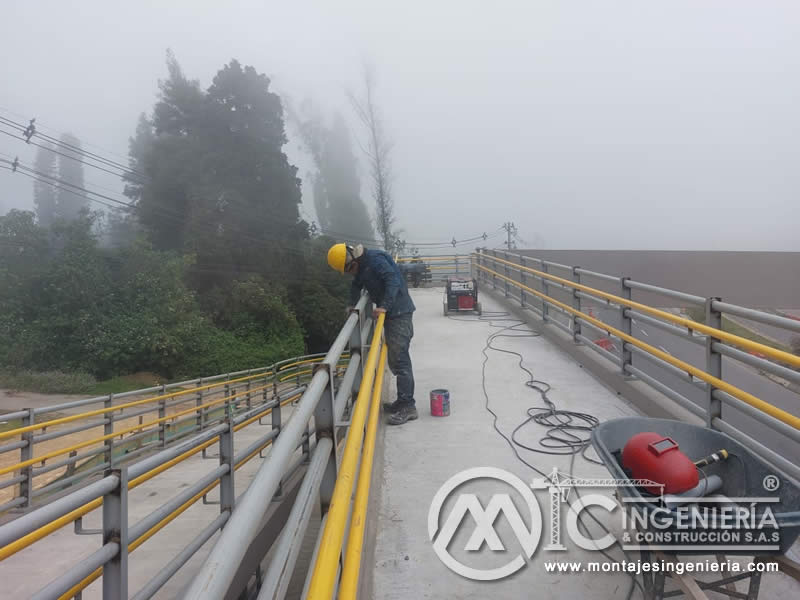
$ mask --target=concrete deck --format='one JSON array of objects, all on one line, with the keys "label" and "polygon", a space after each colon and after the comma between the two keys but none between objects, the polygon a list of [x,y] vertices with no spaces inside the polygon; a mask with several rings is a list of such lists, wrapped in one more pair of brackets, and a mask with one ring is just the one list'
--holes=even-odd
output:
[{"label": "concrete deck", "polygon": [[[541,540],[532,560],[515,575],[498,581],[482,582],[467,579],[446,568],[434,551],[427,528],[429,507],[438,489],[452,476],[465,469],[486,466],[504,469],[527,483],[539,475],[516,459],[509,445],[492,427],[493,416],[487,411],[481,383],[482,349],[491,333],[499,330],[473,316],[457,315],[458,321],[442,316],[442,289],[414,289],[416,335],[412,343],[419,420],[399,427],[387,427],[385,434],[383,481],[376,504],[378,516],[372,587],[374,597],[382,600],[436,598],[491,598],[495,600],[526,598],[625,598],[631,583],[627,574],[546,573],[545,561],[609,561],[598,552],[580,550],[569,538],[562,516],[562,541],[569,550],[559,553],[542,550],[549,540],[549,500],[545,490],[535,492],[544,520]],[[548,397],[561,409],[591,413],[602,420],[639,413],[635,408],[603,385],[571,358],[543,338],[498,338],[493,345],[523,354],[525,366],[553,387]],[[528,376],[519,369],[517,356],[489,351],[485,380],[491,408],[499,415],[497,426],[508,436],[526,417],[527,408],[543,405],[538,393],[524,385]],[[455,559],[477,569],[499,567],[520,553],[521,547],[504,516],[494,522],[505,551],[491,551],[485,543],[478,551],[463,551],[475,524],[467,517],[447,548]],[[768,574],[762,579],[761,598],[800,596],[800,584],[781,574]],[[523,458],[548,474],[555,466],[562,472],[570,472],[570,457],[556,457],[520,450]],[[451,415],[445,419],[430,416],[428,393],[437,387],[450,389]],[[512,491],[510,487],[485,481],[466,484],[458,490],[476,493],[485,508],[492,494]],[[573,474],[588,477],[609,477],[606,468],[576,457]],[[535,447],[546,429],[532,423],[517,435],[518,440]],[[501,305],[485,293],[481,299],[484,311],[502,311]],[[603,509],[593,509],[598,518],[618,532],[617,519],[611,520]],[[454,503],[452,498],[443,505],[439,520],[440,529]],[[599,527],[589,519],[585,519],[595,538],[602,537]],[[618,548],[608,551],[617,560],[624,558]],[[529,520],[520,503],[515,502],[524,520]],[[512,323],[497,318],[496,325],[505,326]],[[610,495],[612,490],[590,490]]]}]

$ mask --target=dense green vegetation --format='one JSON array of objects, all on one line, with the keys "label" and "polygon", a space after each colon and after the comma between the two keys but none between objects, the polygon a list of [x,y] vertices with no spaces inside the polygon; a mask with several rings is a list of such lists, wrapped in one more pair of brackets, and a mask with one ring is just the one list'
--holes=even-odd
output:
[{"label": "dense green vegetation", "polygon": [[[282,100],[269,89],[269,79],[234,60],[220,70],[207,90],[185,76],[174,57],[168,56],[168,79],[159,83],[160,95],[151,113],[141,117],[130,145],[130,172],[125,175],[125,193],[131,200],[131,207],[104,214],[90,210],[83,196],[70,205],[78,211],[57,210],[68,203],[46,185],[37,185],[36,213],[14,210],[0,218],[0,369],[6,382],[15,381],[21,387],[46,387],[48,391],[79,391],[97,388],[93,382],[143,372],[167,379],[258,367],[288,356],[326,349],[341,324],[349,281],[326,268],[325,253],[332,240],[318,235],[300,216],[300,181],[282,149],[286,141]],[[363,209],[358,228],[371,235],[371,227],[356,185],[347,183],[351,193],[328,193],[324,199],[330,213],[338,199],[350,211]],[[43,156],[38,164],[53,172],[56,163]],[[339,146],[347,136],[339,130]]]}]

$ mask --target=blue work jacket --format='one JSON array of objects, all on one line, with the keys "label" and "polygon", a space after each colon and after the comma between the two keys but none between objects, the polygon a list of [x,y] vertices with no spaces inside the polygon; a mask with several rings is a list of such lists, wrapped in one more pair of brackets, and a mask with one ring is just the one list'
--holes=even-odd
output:
[{"label": "blue work jacket", "polygon": [[359,259],[359,269],[353,280],[351,288],[351,305],[355,305],[359,299],[362,289],[366,289],[377,307],[386,309],[387,318],[393,318],[413,313],[415,306],[409,294],[405,279],[399,268],[389,254],[381,250],[365,249],[363,254]]}]

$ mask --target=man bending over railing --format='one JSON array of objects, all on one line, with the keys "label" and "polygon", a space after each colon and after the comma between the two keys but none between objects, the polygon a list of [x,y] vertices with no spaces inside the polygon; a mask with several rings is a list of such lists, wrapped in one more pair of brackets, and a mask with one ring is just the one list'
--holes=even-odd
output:
[{"label": "man bending over railing", "polygon": [[413,335],[413,324],[412,319],[415,306],[409,294],[405,279],[397,265],[388,253],[373,249],[364,249],[362,245],[352,246],[340,243],[331,247],[328,253],[328,263],[336,271],[353,275],[350,304],[355,305],[363,289],[367,290],[376,305],[372,315],[376,319],[379,313],[386,313],[384,328],[389,367],[397,379],[397,398],[392,404],[385,404],[384,408],[389,415],[388,424],[399,425],[418,418],[414,396],[414,379],[409,349],[410,342]]}]

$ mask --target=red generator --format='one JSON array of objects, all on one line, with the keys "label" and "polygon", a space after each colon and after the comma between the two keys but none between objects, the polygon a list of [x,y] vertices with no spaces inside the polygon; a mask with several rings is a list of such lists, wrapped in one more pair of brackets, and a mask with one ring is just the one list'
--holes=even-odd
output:
[{"label": "red generator", "polygon": [[448,278],[446,285],[443,303],[443,312],[446,317],[449,312],[475,311],[479,316],[481,313],[481,307],[478,301],[478,284],[476,279],[456,278]]}]

